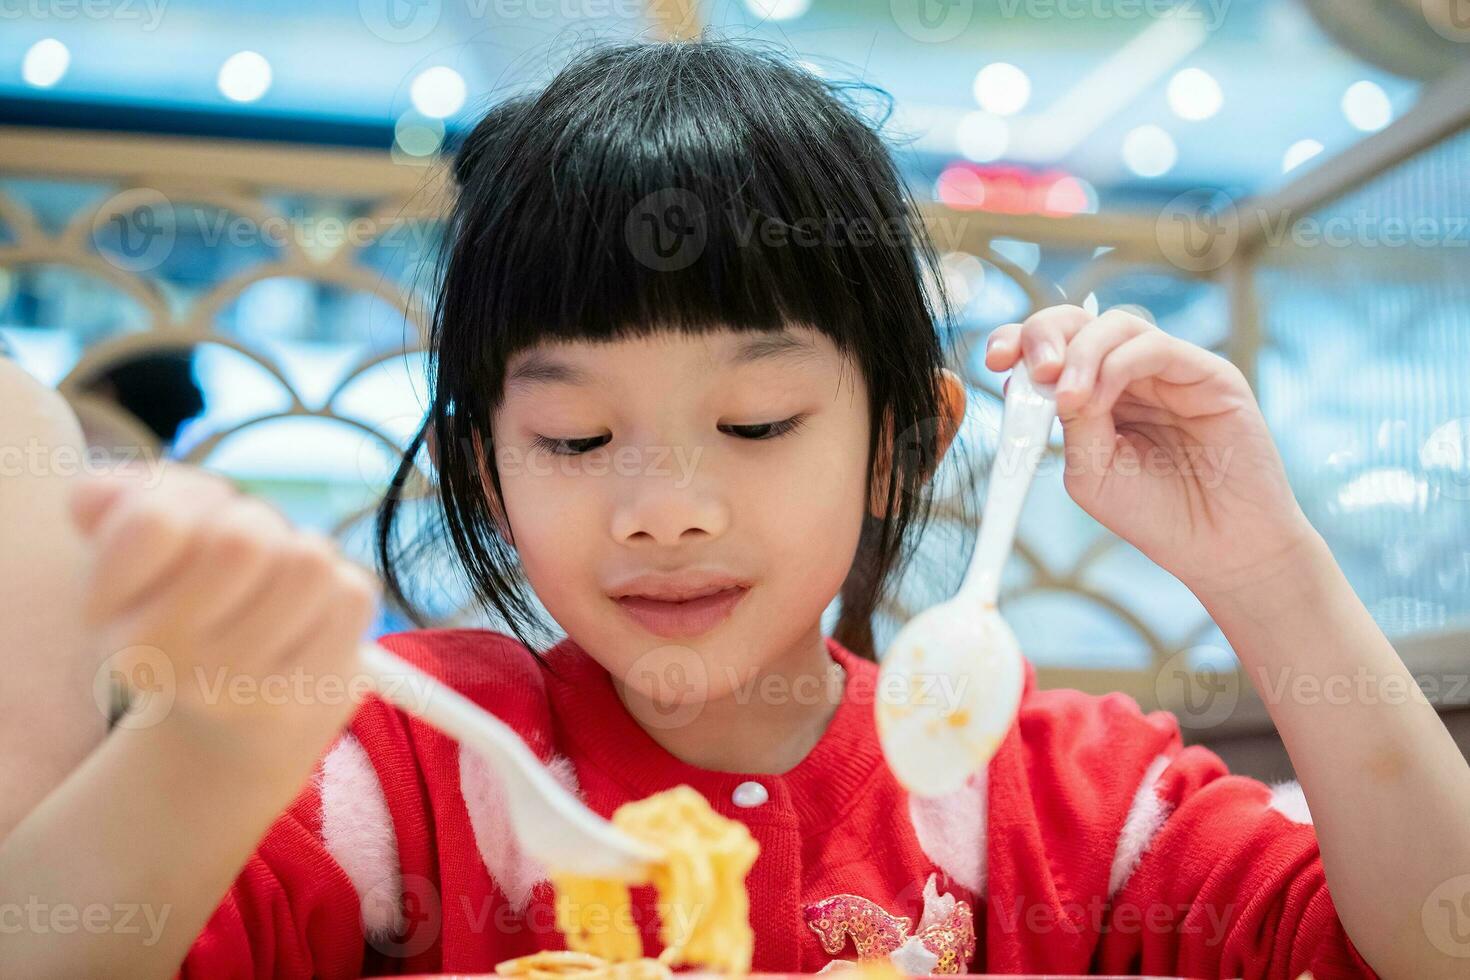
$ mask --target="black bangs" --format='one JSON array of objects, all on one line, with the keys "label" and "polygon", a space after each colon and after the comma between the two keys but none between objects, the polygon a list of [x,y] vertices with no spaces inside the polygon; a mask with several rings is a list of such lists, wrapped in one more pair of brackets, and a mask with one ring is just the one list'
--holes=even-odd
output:
[{"label": "black bangs", "polygon": [[620,45],[598,51],[562,71],[543,92],[500,105],[467,137],[456,162],[462,221],[447,270],[446,293],[463,283],[468,307],[455,313],[487,327],[486,335],[464,339],[491,342],[502,359],[537,342],[559,339],[606,340],[665,330],[696,331],[716,327],[770,331],[797,322],[823,330],[840,350],[852,353],[928,321],[913,255],[915,235],[897,176],[876,133],[835,101],[827,82],[778,58],[719,42]]},{"label": "black bangs", "polygon": [[416,458],[427,445],[436,472],[441,526],[480,604],[495,609],[518,640],[536,649],[525,628],[540,627],[555,639],[535,610],[504,516],[490,435],[508,364],[517,352],[544,342],[624,340],[663,332],[768,331],[798,325],[820,330],[864,377],[870,408],[869,477],[883,476],[889,508],[885,518],[870,517],[845,586],[836,638],[859,654],[873,656],[869,621],[889,576],[905,559],[904,544],[928,516],[927,478],[935,463],[944,355],[936,328],[951,318],[934,250],[877,128],[848,96],[883,94],[871,86],[829,82],[773,53],[739,42],[703,40],[600,45],[572,60],[542,90],[500,102],[466,136],[452,161],[456,194],[447,220],[430,338],[432,402],[423,427],[410,445],[378,514],[377,553],[389,595],[422,624],[399,576],[399,560],[424,549],[397,541],[393,524]]}]

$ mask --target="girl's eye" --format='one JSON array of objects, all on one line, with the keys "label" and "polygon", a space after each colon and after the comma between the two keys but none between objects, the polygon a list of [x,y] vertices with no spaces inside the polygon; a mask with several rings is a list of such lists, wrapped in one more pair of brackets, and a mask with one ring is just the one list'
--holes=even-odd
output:
[{"label": "girl's eye", "polygon": [[552,439],[537,435],[532,440],[534,447],[557,455],[579,455],[597,448],[606,442],[610,437],[602,436],[579,439]]},{"label": "girl's eye", "polygon": [[792,433],[805,423],[807,416],[799,415],[784,421],[756,425],[738,426],[725,426],[724,429],[741,438],[755,440],[764,440],[777,438]]},{"label": "girl's eye", "polygon": [[[774,439],[794,432],[805,423],[807,416],[801,415],[782,421],[753,425],[727,425],[720,428],[740,438],[755,441]],[[609,435],[579,439],[553,439],[535,434],[532,439],[533,447],[558,455],[580,455],[600,447],[610,440]]]}]

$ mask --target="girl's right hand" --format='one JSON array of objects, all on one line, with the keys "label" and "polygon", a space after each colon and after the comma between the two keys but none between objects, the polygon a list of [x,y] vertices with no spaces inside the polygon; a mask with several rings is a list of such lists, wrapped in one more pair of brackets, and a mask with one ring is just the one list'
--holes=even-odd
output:
[{"label": "girl's right hand", "polygon": [[148,725],[179,714],[207,731],[235,736],[249,730],[252,748],[259,751],[261,737],[287,752],[316,753],[349,721],[367,688],[351,680],[360,675],[356,652],[374,613],[378,592],[377,580],[344,557],[325,535],[293,529],[280,513],[259,499],[240,494],[224,480],[188,466],[169,464],[157,480],[132,470],[87,479],[77,486],[72,498],[72,517],[93,550],[93,567],[85,591],[84,621],[101,645],[110,668],[136,689],[139,707],[119,724]]}]

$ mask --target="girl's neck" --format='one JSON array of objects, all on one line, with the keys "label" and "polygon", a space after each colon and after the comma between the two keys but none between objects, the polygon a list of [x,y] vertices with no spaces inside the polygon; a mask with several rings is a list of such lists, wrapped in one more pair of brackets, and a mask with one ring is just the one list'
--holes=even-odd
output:
[{"label": "girl's neck", "polygon": [[[642,725],[650,737],[672,755],[689,765],[712,771],[760,774],[782,774],[797,766],[819,741],[842,699],[846,680],[845,673],[831,656],[819,624],[784,656],[763,672],[740,676],[738,685],[724,698],[704,702],[696,717],[684,724],[664,728]],[[615,690],[636,721],[647,716],[632,700],[642,696],[615,681]]]}]

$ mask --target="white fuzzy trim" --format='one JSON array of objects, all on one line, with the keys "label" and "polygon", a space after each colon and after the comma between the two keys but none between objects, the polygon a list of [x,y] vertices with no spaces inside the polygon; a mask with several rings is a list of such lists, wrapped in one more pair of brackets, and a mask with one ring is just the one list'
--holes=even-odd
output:
[{"label": "white fuzzy trim", "polygon": [[986,870],[988,767],[983,767],[960,788],[945,796],[930,798],[910,795],[908,809],[918,842],[925,855],[957,883],[978,896],[984,894]]},{"label": "white fuzzy trim", "polygon": [[[516,912],[523,911],[535,886],[547,878],[541,864],[521,849],[512,827],[503,785],[497,773],[481,756],[462,745],[459,758],[461,787],[476,844],[490,876]],[[546,765],[554,777],[574,795],[580,795],[574,767],[569,759],[554,755]]]},{"label": "white fuzzy trim", "polygon": [[1307,802],[1298,781],[1293,779],[1270,785],[1271,794],[1268,807],[1281,813],[1288,819],[1299,824],[1311,825],[1313,821]]},{"label": "white fuzzy trim", "polygon": [[1159,777],[1171,761],[1168,756],[1159,755],[1150,763],[1137,789],[1121,831],[1110,874],[1108,889],[1109,898],[1115,895],[1136,868],[1154,837],[1165,821],[1170,811],[1169,805],[1159,797],[1156,788]]},{"label": "white fuzzy trim", "polygon": [[889,953],[889,961],[907,976],[923,977],[931,975],[939,960],[939,956],[924,945],[921,936],[916,934],[911,936],[898,948]]},{"label": "white fuzzy trim", "polygon": [[401,906],[402,886],[396,836],[384,792],[366,751],[353,735],[345,733],[324,758],[319,786],[322,809],[321,834],[326,849],[347,874],[359,896],[363,928],[369,937],[388,937],[401,932],[404,923]]},{"label": "white fuzzy trim", "polygon": [[952,915],[958,903],[950,893],[939,895],[937,888],[937,875],[931,873],[927,880],[923,893],[924,905],[919,922],[914,931],[917,935],[942,923]]},{"label": "white fuzzy trim", "polygon": [[816,973],[823,974],[831,972],[837,972],[845,970],[856,969],[859,964],[853,961],[844,959],[835,959],[830,961]]}]

